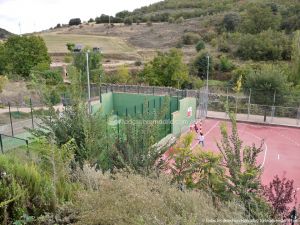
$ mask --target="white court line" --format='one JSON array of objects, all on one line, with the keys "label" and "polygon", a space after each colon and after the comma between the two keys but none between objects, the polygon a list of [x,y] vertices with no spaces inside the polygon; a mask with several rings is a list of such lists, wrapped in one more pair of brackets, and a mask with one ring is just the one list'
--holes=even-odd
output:
[{"label": "white court line", "polygon": [[[209,130],[204,136],[205,137],[217,126],[220,122],[221,121],[217,121],[215,125],[214,123],[214,127],[213,125]],[[195,148],[198,144],[198,142],[192,146],[191,149]]]},{"label": "white court line", "polygon": [[[261,168],[263,168],[265,163],[268,150],[268,147],[265,141],[264,144],[265,148],[263,161],[261,165]],[[205,136],[209,134],[220,122],[221,121],[217,121],[215,125],[214,123],[214,126],[210,128],[210,129],[206,134]],[[249,132],[245,131],[244,132],[249,134],[258,139],[259,140],[263,140],[262,138],[255,135]],[[191,149],[195,148],[198,144],[198,142],[192,146]]]},{"label": "white court line", "polygon": [[280,158],[279,153],[278,155],[278,161]]}]

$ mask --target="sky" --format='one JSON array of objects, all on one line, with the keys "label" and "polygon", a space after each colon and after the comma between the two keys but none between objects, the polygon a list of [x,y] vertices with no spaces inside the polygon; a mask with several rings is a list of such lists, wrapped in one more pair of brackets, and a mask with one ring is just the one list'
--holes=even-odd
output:
[{"label": "sky", "polygon": [[81,18],[82,21],[86,21],[90,18],[94,18],[101,15],[101,14],[114,15],[118,12],[123,10],[127,10],[131,11],[137,8],[161,1],[162,0],[0,0],[0,28],[3,28],[15,34],[26,33],[43,30],[55,26],[59,23],[67,24],[71,18]]}]

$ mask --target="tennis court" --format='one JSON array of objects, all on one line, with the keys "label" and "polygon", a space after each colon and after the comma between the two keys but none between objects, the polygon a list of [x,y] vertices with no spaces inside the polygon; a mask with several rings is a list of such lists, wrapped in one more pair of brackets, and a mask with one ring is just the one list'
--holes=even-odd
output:
[{"label": "tennis court", "polygon": [[[297,199],[300,200],[300,129],[296,128],[279,126],[273,126],[245,123],[238,123],[238,127],[239,135],[244,145],[249,145],[256,144],[256,146],[260,146],[262,140],[264,140],[263,149],[264,150],[260,155],[258,159],[259,163],[263,167],[262,184],[268,184],[273,178],[277,174],[280,178],[285,172],[288,179],[293,179],[295,189],[298,189],[297,194]],[[203,130],[205,137],[205,150],[211,150],[215,152],[219,152],[218,148],[216,143],[221,140],[220,125],[223,121],[222,120],[206,119],[203,123]],[[227,122],[229,132],[231,127],[229,122]],[[197,145],[196,140],[193,145],[193,146]]]}]

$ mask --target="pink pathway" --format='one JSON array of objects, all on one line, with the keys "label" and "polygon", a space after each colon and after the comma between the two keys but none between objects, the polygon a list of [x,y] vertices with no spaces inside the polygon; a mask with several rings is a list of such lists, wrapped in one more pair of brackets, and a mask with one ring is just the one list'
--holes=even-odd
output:
[{"label": "pink pathway", "polygon": [[[272,126],[252,124],[242,123],[238,123],[238,127],[239,135],[244,145],[252,145],[254,142],[258,147],[263,139],[264,140],[263,151],[260,155],[258,161],[263,166],[262,184],[268,184],[276,174],[282,177],[284,173],[286,173],[286,177],[294,180],[294,187],[298,189],[297,194],[298,204],[300,200],[300,128],[293,128],[278,126]],[[219,152],[216,143],[221,140],[220,125],[223,121],[210,119],[206,119],[203,123],[203,130],[205,137],[205,150],[211,150],[215,152]],[[226,122],[228,126],[228,130],[230,131],[230,123]],[[193,148],[197,144],[196,139],[193,144]]]}]

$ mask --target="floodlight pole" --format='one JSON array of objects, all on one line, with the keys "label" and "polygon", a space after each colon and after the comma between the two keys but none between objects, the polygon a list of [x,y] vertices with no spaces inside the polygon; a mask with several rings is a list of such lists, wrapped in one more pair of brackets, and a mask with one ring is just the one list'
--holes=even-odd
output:
[{"label": "floodlight pole", "polygon": [[206,115],[204,116],[207,116],[208,112],[208,86],[209,70],[210,58],[208,54],[207,57],[207,70],[206,85],[206,100],[207,102],[205,104],[205,111]]},{"label": "floodlight pole", "polygon": [[208,83],[209,71],[210,57],[211,56],[207,55],[207,71],[206,84],[206,89],[208,93]]},{"label": "floodlight pole", "polygon": [[89,49],[86,53],[86,66],[87,74],[88,90],[88,113],[91,114],[91,98],[90,87],[90,83],[89,68]]}]

